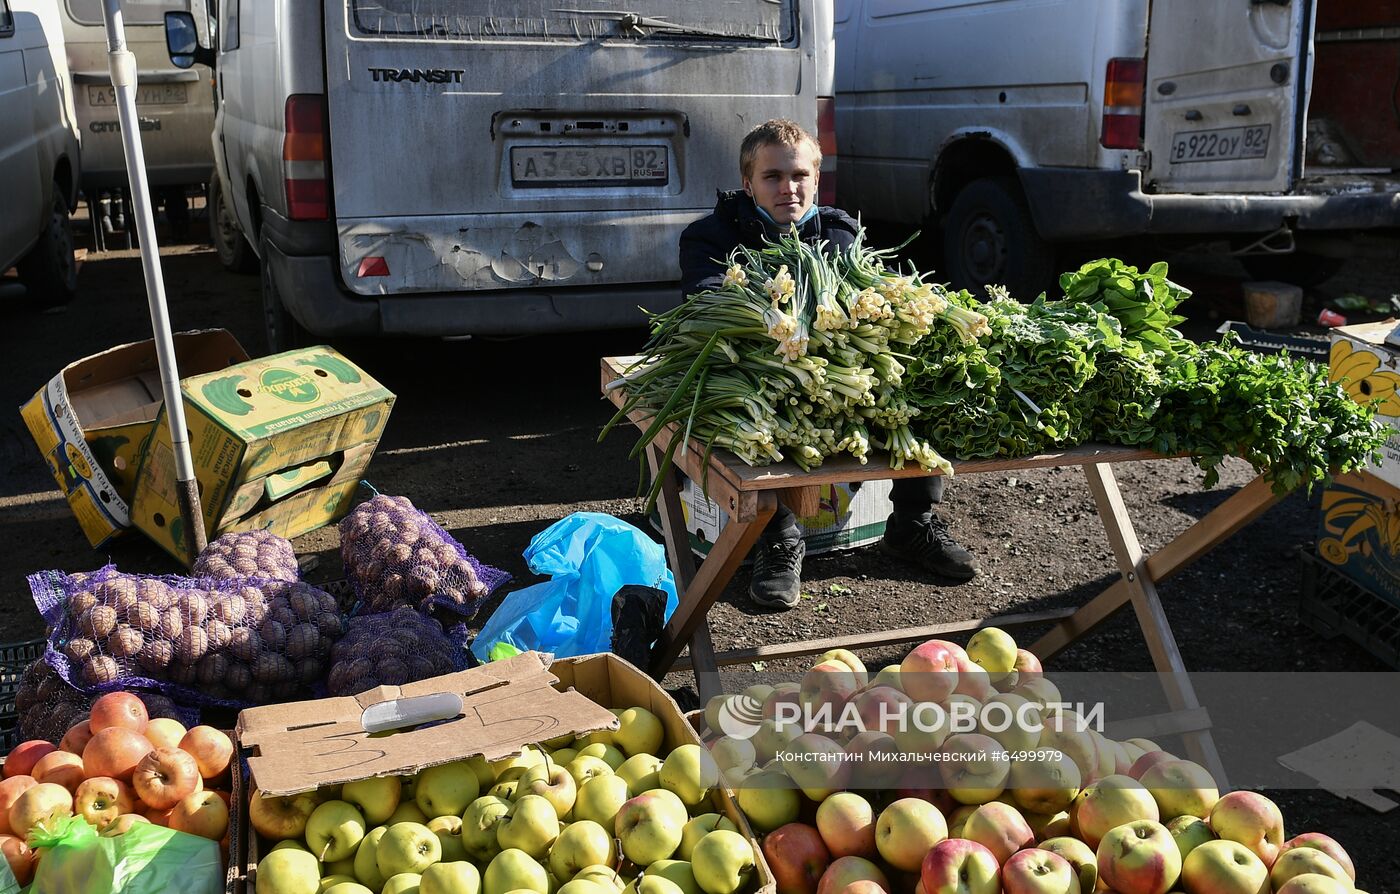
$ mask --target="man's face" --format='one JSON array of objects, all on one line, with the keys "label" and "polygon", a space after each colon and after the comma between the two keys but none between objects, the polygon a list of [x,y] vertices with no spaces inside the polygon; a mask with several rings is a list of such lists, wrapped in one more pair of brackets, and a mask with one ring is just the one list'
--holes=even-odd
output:
[{"label": "man's face", "polygon": [[768,144],[760,147],[756,155],[751,176],[744,180],[744,187],[758,205],[782,226],[797,221],[811,208],[817,195],[819,172],[810,143],[804,141],[796,146]]}]

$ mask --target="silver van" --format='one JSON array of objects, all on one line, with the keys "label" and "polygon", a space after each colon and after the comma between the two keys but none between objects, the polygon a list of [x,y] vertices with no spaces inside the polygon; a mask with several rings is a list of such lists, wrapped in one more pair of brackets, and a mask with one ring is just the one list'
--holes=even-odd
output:
[{"label": "silver van", "polygon": [[50,0],[0,0],[0,196],[0,274],[15,265],[33,303],[51,307],[71,300],[77,290],[77,269],[68,215],[76,202],[81,171],[80,146],[60,19]]},{"label": "silver van", "polygon": [[[308,332],[321,336],[384,334],[432,336],[495,335],[606,328],[641,323],[641,307],[658,311],[679,301],[677,240],[685,225],[713,209],[716,188],[737,186],[737,147],[746,130],[772,117],[789,117],[816,129],[820,70],[829,85],[831,0],[736,0],[722,4],[648,0],[619,5],[601,0],[227,0],[217,22],[218,143],[236,220],[258,252],[269,340],[280,347]],[[177,63],[210,58],[192,42],[192,16],[171,16],[170,48]]]},{"label": "silver van", "polygon": [[1400,123],[1392,96],[1400,75],[1400,26],[1394,4],[1315,0],[836,0],[837,140],[842,152],[841,204],[874,218],[941,226],[945,273],[959,287],[1006,281],[1017,294],[1033,295],[1053,281],[1056,245],[1064,242],[1146,234],[1175,238],[1220,237],[1259,276],[1297,281],[1324,277],[1358,241],[1336,237],[1400,226]]}]

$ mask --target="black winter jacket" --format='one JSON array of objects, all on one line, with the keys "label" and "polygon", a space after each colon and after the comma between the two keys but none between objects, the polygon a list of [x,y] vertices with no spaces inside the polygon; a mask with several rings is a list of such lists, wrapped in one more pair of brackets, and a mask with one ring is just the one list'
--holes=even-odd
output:
[{"label": "black winter jacket", "polygon": [[[763,248],[765,236],[770,242],[780,236],[780,230],[760,215],[753,199],[741,190],[720,191],[714,212],[688,226],[680,237],[679,246],[683,297],[721,286],[726,269],[725,259],[734,248],[741,244],[753,249]],[[858,228],[857,222],[840,209],[819,205],[817,215],[798,228],[800,237],[811,244],[826,239],[830,249],[844,249],[853,244]]]}]

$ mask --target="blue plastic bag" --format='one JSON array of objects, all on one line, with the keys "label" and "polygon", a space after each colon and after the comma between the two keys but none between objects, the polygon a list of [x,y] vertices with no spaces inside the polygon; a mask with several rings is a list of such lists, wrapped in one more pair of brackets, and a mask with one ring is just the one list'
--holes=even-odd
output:
[{"label": "blue plastic bag", "polygon": [[667,566],[663,547],[633,526],[608,514],[585,512],[570,515],[536,535],[523,555],[534,574],[550,575],[552,579],[509,594],[482,627],[470,650],[483,662],[532,649],[564,657],[609,651],[612,637],[611,603],[614,593],[624,585],[635,584],[658,588],[667,594],[666,617],[670,617],[678,603],[673,575]]}]

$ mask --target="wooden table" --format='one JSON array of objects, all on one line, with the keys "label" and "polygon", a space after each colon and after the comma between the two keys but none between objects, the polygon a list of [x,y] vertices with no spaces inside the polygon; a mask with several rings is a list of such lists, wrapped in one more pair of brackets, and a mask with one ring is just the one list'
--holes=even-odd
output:
[{"label": "wooden table", "polygon": [[[651,672],[658,679],[674,669],[692,669],[702,702],[718,692],[718,666],[814,654],[833,648],[857,649],[920,641],[989,626],[1008,627],[1049,623],[1055,625],[1029,648],[1045,662],[1131,603],[1173,712],[1134,724],[1132,736],[1182,735],[1191,758],[1213,772],[1223,791],[1226,779],[1209,732],[1209,719],[1196,696],[1157,592],[1157,584],[1175,575],[1279,501],[1265,478],[1257,477],[1150,557],[1142,551],[1111,467],[1114,463],[1168,458],[1151,451],[1096,445],[1012,460],[977,460],[952,463],[956,475],[1004,472],[1047,467],[1080,466],[1084,472],[1104,530],[1117,559],[1120,579],[1081,607],[946,622],[888,631],[856,631],[826,639],[762,644],[715,654],[705,618],[782,501],[801,517],[815,513],[821,485],[930,475],[916,464],[892,471],[879,453],[866,466],[849,457],[832,458],[810,473],[789,462],[753,468],[727,451],[717,449],[708,457],[708,494],[730,517],[704,560],[697,566],[691,550],[681,505],[679,471],[697,482],[705,478],[704,447],[692,441],[685,452],[678,449],[661,485],[658,503],[668,560],[678,585],[679,604],[654,650]],[[602,379],[605,395],[621,409],[626,394],[606,389],[635,358],[603,358]],[[669,426],[646,449],[654,476],[667,446],[678,433]],[[628,418],[644,431],[650,417],[637,409]],[[680,655],[689,645],[689,660]]]}]

